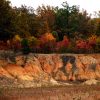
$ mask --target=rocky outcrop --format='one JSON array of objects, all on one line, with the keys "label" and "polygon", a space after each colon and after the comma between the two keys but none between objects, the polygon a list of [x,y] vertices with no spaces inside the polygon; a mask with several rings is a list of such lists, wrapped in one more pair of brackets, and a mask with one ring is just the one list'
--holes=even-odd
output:
[{"label": "rocky outcrop", "polygon": [[5,54],[0,53],[0,77],[7,77],[7,78],[19,81],[36,81],[41,83],[42,82],[49,82],[47,83],[53,82],[50,80],[59,81],[64,81],[66,82],[70,80],[75,81],[81,81],[93,79],[99,80],[100,78],[100,54],[89,54],[85,55],[81,54],[33,54],[31,53],[27,55],[10,53],[9,52],[4,53]]},{"label": "rocky outcrop", "polygon": [[99,81],[94,79],[89,79],[91,80],[88,80],[84,82],[83,83],[83,84],[90,85],[97,85],[95,84],[99,83]]}]

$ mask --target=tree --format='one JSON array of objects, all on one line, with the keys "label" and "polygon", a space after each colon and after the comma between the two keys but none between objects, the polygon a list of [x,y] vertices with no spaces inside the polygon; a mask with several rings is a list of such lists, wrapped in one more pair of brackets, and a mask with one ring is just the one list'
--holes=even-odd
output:
[{"label": "tree", "polygon": [[79,27],[78,28],[78,32],[85,34],[87,33],[87,35],[88,35],[90,27],[89,29],[90,25],[89,24],[90,19],[90,15],[89,17],[87,11],[83,11],[82,13],[79,13],[78,20],[79,25],[78,23]]},{"label": "tree", "polygon": [[6,40],[12,37],[12,33],[11,31],[12,23],[11,25],[12,21],[12,10],[10,4],[10,2],[5,0],[0,0],[0,40]]},{"label": "tree", "polygon": [[40,22],[39,23],[40,26],[38,27],[42,28],[42,31],[44,31],[40,33],[52,32],[51,31],[53,30],[55,21],[55,16],[54,7],[48,6],[41,5],[43,6],[41,7],[39,6],[36,11],[37,11],[37,16]]},{"label": "tree", "polygon": [[93,24],[93,28],[90,29],[93,30],[93,33],[99,36],[100,34],[100,18],[95,18],[91,20]]},{"label": "tree", "polygon": [[[74,5],[75,6],[68,6],[70,5],[66,2],[65,1],[62,5],[63,7],[59,9],[60,8],[56,8],[56,25],[55,25],[57,30],[59,30],[63,33],[58,32],[58,34],[60,38],[60,40],[62,40],[64,35],[66,35],[70,36],[70,33],[75,32],[78,27],[78,21],[77,17],[79,13],[79,7]],[[60,35],[63,34],[62,36]]]},{"label": "tree", "polygon": [[65,2],[62,4],[63,6],[64,7],[59,9],[58,7],[56,10],[56,28],[62,31],[67,32],[68,32],[68,26],[69,28],[68,19],[70,13],[69,12],[70,8],[67,2]]},{"label": "tree", "polygon": [[[30,12],[30,10],[25,5],[24,6],[23,5],[21,7],[17,8],[17,7],[13,8],[15,13],[15,17],[13,21],[13,25],[15,29],[14,29],[17,34],[19,34],[21,37],[26,37],[30,35],[30,32],[31,32],[31,24],[33,22],[33,19],[32,18],[33,17],[33,13],[32,12]],[[32,16],[32,17],[31,17]]]}]

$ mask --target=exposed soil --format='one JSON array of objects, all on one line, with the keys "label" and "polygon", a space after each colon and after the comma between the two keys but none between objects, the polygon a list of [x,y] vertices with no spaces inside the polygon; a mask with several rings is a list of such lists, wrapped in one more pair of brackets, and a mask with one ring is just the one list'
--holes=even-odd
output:
[{"label": "exposed soil", "polygon": [[4,89],[0,89],[0,100],[100,100],[100,85],[93,85],[89,86],[85,85],[73,85],[73,86],[57,87],[53,87],[37,88],[16,88]]}]

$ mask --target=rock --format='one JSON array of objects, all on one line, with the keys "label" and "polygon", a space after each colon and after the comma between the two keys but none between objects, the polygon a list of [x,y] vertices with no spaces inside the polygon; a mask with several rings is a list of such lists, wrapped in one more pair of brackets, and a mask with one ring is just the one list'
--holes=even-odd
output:
[{"label": "rock", "polygon": [[10,78],[14,78],[6,71],[8,70],[6,70],[2,67],[0,67],[0,77],[3,77],[1,76],[5,77],[4,76]]},{"label": "rock", "polygon": [[38,66],[30,64],[26,64],[24,68],[27,74],[31,76],[38,76],[41,72],[41,71]]},{"label": "rock", "polygon": [[53,72],[55,73],[61,68],[63,67],[63,62],[60,56],[61,55],[53,55],[52,58],[53,63],[54,61],[54,65]]},{"label": "rock", "polygon": [[64,86],[65,86],[74,85],[70,83],[65,82],[67,83],[63,82],[59,82],[59,85]]},{"label": "rock", "polygon": [[50,64],[44,63],[43,67],[42,67],[44,72],[49,73],[47,74],[51,74],[53,71],[53,70],[52,66],[48,65]]},{"label": "rock", "polygon": [[24,66],[25,64],[25,56],[21,55],[20,56],[16,56],[15,59],[16,64],[20,66]]},{"label": "rock", "polygon": [[78,58],[80,59],[80,61],[83,65],[84,66],[84,70],[86,70],[91,69],[95,71],[96,67],[96,64],[98,64],[98,61],[94,58],[91,56],[82,56]]},{"label": "rock", "polygon": [[66,81],[67,80],[67,76],[65,76],[65,75],[62,71],[58,71],[56,74],[55,78],[53,79],[61,81],[59,80],[63,81]]},{"label": "rock", "polygon": [[6,61],[11,63],[14,62],[15,62],[15,53],[14,52],[9,50],[9,51],[4,50],[0,50],[0,59],[6,60]]},{"label": "rock", "polygon": [[[28,75],[32,76],[34,80],[35,80],[41,83],[41,82],[44,83],[44,85],[47,85],[45,84],[45,81],[49,81],[50,80],[49,72],[48,69],[46,71],[45,68],[42,67],[46,67],[47,68],[47,66],[45,66],[46,65],[40,62],[45,62],[43,60],[40,60],[41,57],[41,55],[37,57],[36,55],[31,54],[27,57],[27,61],[25,67],[24,67],[27,73],[28,73]],[[39,83],[38,85],[40,85]],[[39,58],[38,58],[39,57]],[[46,63],[47,64],[47,63]],[[43,64],[43,65],[42,64]],[[42,81],[43,81],[43,82]],[[42,85],[42,84],[41,85]]]},{"label": "rock", "polygon": [[84,65],[89,64],[93,64],[97,63],[97,60],[91,56],[81,56],[80,59],[81,61]]},{"label": "rock", "polygon": [[8,64],[8,62],[4,60],[0,60],[0,66],[3,67],[7,66]]},{"label": "rock", "polygon": [[[15,63],[11,58],[11,55],[10,57],[7,51],[6,54],[7,58],[2,56],[1,58],[0,56],[0,76],[2,80],[2,77],[6,77],[9,79],[13,79],[18,81],[30,81],[35,82],[35,81],[37,82],[33,84],[36,85],[41,86],[45,85],[46,86],[49,84],[47,83],[54,84],[58,84],[57,81],[65,81],[65,82],[69,80],[77,81],[78,80],[83,81],[96,79],[99,80],[100,78],[100,57],[99,53],[98,55],[85,55],[81,54],[77,55],[73,54],[35,54],[31,53],[27,55],[24,55],[20,54],[12,57],[12,58],[14,57],[15,61]],[[11,61],[8,61],[8,57],[9,59]],[[10,54],[14,55],[11,53],[10,53]]]},{"label": "rock", "polygon": [[50,82],[51,84],[55,85],[59,85],[59,83],[57,81],[52,78],[51,77]]},{"label": "rock", "polygon": [[94,79],[89,79],[91,80],[88,80],[81,84],[86,85],[84,84],[89,85],[95,85],[100,81],[98,81]]},{"label": "rock", "polygon": [[22,76],[24,75],[20,76],[18,76],[18,80],[19,80],[32,81],[33,79],[33,77],[26,75]]},{"label": "rock", "polygon": [[25,70],[25,69],[20,66],[14,64],[10,64],[6,66],[5,69],[6,71],[7,69],[7,71],[10,75],[16,79],[21,80],[32,80],[33,78],[27,75],[26,71]]},{"label": "rock", "polygon": [[35,56],[36,55],[30,54],[31,55],[27,56],[27,60],[25,65],[24,68],[28,75],[31,76],[36,80],[41,80],[39,81],[46,79],[44,80],[48,80],[48,75],[44,73],[46,72],[43,70],[42,71],[41,65],[39,61]]},{"label": "rock", "polygon": [[66,73],[70,74],[72,71],[72,67],[73,67],[71,63],[69,62],[68,62],[65,67],[65,69]]},{"label": "rock", "polygon": [[47,73],[50,74],[53,72],[54,64],[52,60],[52,56],[48,55],[40,55],[38,58],[39,61],[41,65],[42,70]]},{"label": "rock", "polygon": [[4,76],[0,76],[0,87],[12,86],[14,82],[14,80],[15,79],[11,78]]},{"label": "rock", "polygon": [[97,67],[99,59],[94,58],[91,54],[91,56],[88,56],[84,55],[86,56],[82,55],[81,57],[81,55],[77,57],[76,61],[76,65],[78,69],[77,79],[80,80],[85,80],[92,79],[96,79],[98,75],[99,78],[100,76],[99,77],[100,73],[96,70],[99,69]]}]

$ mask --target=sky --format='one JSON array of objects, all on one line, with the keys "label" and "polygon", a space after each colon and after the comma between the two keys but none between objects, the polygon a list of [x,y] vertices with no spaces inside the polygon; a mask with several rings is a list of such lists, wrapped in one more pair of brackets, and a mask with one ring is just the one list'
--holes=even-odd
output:
[{"label": "sky", "polygon": [[100,0],[8,0],[11,1],[12,6],[16,6],[19,7],[23,4],[25,4],[27,6],[31,6],[35,9],[39,6],[43,5],[42,4],[46,5],[57,6],[61,7],[61,4],[66,1],[67,1],[70,6],[75,5],[79,5],[81,10],[84,9],[88,11],[86,12],[93,14],[95,10],[96,11],[99,11],[100,9]]}]

